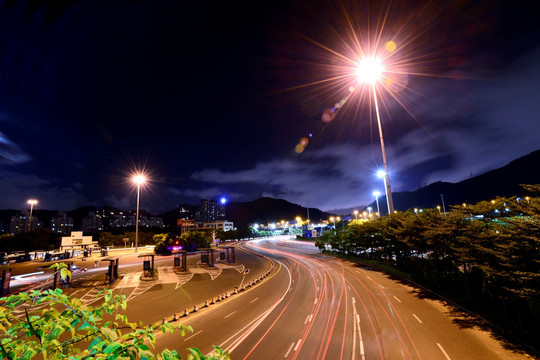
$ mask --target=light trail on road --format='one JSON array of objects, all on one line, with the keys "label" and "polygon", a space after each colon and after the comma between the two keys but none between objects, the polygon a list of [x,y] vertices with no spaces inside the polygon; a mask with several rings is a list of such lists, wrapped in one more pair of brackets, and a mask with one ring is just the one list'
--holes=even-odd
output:
[{"label": "light trail on road", "polygon": [[[228,351],[233,359],[283,359],[287,360],[338,359],[356,360],[375,359],[439,360],[460,359],[489,360],[526,359],[523,355],[504,349],[500,343],[477,329],[464,329],[454,323],[445,304],[436,300],[419,298],[414,288],[405,283],[396,281],[383,273],[362,267],[352,262],[321,254],[313,243],[279,239],[265,239],[244,243],[240,247],[269,258],[276,264],[276,270],[264,280],[229,299],[194,315],[180,320],[183,324],[192,326],[197,331],[204,331],[205,335],[190,339],[190,344],[209,354],[215,344]],[[178,336],[160,335],[161,346],[177,350]]]}]

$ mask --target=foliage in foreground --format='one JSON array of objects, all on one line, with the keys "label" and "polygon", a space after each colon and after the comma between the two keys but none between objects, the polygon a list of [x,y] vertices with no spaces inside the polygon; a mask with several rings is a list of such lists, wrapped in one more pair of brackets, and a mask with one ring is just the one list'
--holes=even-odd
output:
[{"label": "foliage in foreground", "polygon": [[[104,300],[99,306],[93,307],[85,305],[77,298],[73,298],[63,293],[61,289],[54,290],[37,290],[16,294],[0,299],[0,356],[5,359],[30,359],[35,356],[46,359],[175,359],[181,359],[176,350],[165,350],[156,354],[149,348],[155,345],[155,332],[160,330],[165,333],[180,331],[182,336],[188,331],[192,331],[191,327],[173,323],[157,325],[139,326],[118,311],[126,308],[125,296],[113,295],[111,289],[104,292]],[[196,349],[192,349],[188,359],[214,360],[231,358],[217,347],[212,356],[206,357]],[[53,267],[60,271],[62,277],[71,276],[64,264],[54,264]]]}]

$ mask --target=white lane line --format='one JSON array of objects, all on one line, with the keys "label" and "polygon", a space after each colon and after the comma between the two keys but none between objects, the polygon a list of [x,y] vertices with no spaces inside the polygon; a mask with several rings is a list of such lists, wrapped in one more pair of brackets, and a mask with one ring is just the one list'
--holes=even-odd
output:
[{"label": "white lane line", "polygon": [[352,297],[352,303],[355,304],[356,304],[356,302],[355,297]]},{"label": "white lane line", "polygon": [[225,318],[227,318],[231,316],[235,313],[236,313],[236,310],[232,312],[224,317]]},{"label": "white lane line", "polygon": [[399,303],[403,302],[395,296],[393,296]]},{"label": "white lane line", "polygon": [[369,276],[365,276],[367,277],[367,279],[371,280],[373,279]]},{"label": "white lane line", "polygon": [[361,274],[361,271],[357,269],[356,268],[356,272]]},{"label": "white lane line", "polygon": [[301,341],[301,339],[299,339],[298,342],[294,348],[295,353],[298,349],[300,345]]},{"label": "white lane line", "polygon": [[195,336],[201,333],[202,331],[203,330],[199,330],[199,331],[188,337],[184,339],[184,342],[189,340]]},{"label": "white lane line", "polygon": [[306,317],[306,321],[305,319],[304,324],[306,324],[309,320],[310,316],[309,315]]},{"label": "white lane line", "polygon": [[311,322],[313,317],[313,314],[310,314],[309,318],[309,322]]},{"label": "white lane line", "polygon": [[[352,354],[352,360],[354,360],[356,359],[355,354],[356,356],[356,343],[357,331],[357,327],[355,324],[353,327],[353,335]],[[353,320],[354,322],[356,311],[356,309],[354,305],[353,306]],[[354,296],[353,298],[353,304],[354,302]]]},{"label": "white lane line", "polygon": [[315,297],[314,304],[317,304],[318,299],[316,298]]},{"label": "white lane line", "polygon": [[451,360],[451,359],[440,344],[438,342],[437,345],[440,349],[446,358],[447,360]]},{"label": "white lane line", "polygon": [[419,323],[423,323],[422,322],[414,313],[413,315],[417,320]]},{"label": "white lane line", "polygon": [[294,345],[294,341],[293,344],[292,342],[288,350],[284,356],[284,358],[287,358],[291,351]]},{"label": "white lane line", "polygon": [[317,287],[317,292],[319,292],[319,287]]},{"label": "white lane line", "polygon": [[384,286],[380,284],[378,284],[380,287],[384,289]]},{"label": "white lane line", "polygon": [[256,298],[249,302],[252,303],[258,300],[258,297]]},{"label": "white lane line", "polygon": [[358,334],[359,344],[359,350],[360,356],[362,360],[365,360],[365,352],[363,340],[360,323],[360,317],[358,313],[355,305],[353,305],[353,322],[355,319],[356,323],[353,328],[353,343],[352,360],[355,360],[356,356],[356,334]]}]

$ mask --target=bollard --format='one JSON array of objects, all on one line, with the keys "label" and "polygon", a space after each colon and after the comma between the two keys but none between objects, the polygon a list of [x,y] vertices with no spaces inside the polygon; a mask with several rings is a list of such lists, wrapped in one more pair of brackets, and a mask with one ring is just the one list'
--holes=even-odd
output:
[{"label": "bollard", "polygon": [[188,309],[185,309],[184,312],[184,316],[188,316],[189,314],[189,313]]},{"label": "bollard", "polygon": [[211,299],[211,304],[215,304],[216,302],[214,298]]},{"label": "bollard", "polygon": [[177,321],[179,318],[179,314],[178,313],[174,313],[173,317],[173,321]]},{"label": "bollard", "polygon": [[168,321],[165,317],[164,319],[163,317],[162,324],[164,324],[168,323]]},{"label": "bollard", "polygon": [[244,291],[245,291],[245,287],[246,286],[242,285],[241,290]]},{"label": "bollard", "polygon": [[230,294],[227,292],[226,291],[225,297],[228,298],[230,297]]},{"label": "bollard", "polygon": [[198,311],[198,307],[196,304],[193,309],[193,312],[197,312]]},{"label": "bollard", "polygon": [[204,307],[208,307],[209,305],[208,299],[207,301],[206,299],[204,306]]},{"label": "bollard", "polygon": [[235,287],[234,290],[234,292],[232,293],[237,294],[238,292],[238,287]]}]

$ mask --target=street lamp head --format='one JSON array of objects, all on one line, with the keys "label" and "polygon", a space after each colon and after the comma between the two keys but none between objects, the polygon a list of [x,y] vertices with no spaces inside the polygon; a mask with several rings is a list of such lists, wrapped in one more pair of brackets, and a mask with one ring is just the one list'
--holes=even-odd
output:
[{"label": "street lamp head", "polygon": [[380,58],[363,58],[358,64],[356,70],[356,74],[359,81],[363,83],[375,83],[380,79],[381,75],[384,70],[382,62]]},{"label": "street lamp head", "polygon": [[354,210],[353,214],[354,213],[356,215],[360,212],[358,210]]},{"label": "street lamp head", "polygon": [[384,170],[378,170],[376,174],[378,178],[384,178],[386,174]]},{"label": "street lamp head", "polygon": [[26,202],[31,205],[35,205],[39,202],[35,199],[30,199]]},{"label": "street lamp head", "polygon": [[373,193],[373,197],[374,196],[378,198],[379,197],[381,193],[378,191],[373,191],[372,195]]},{"label": "street lamp head", "polygon": [[140,174],[133,176],[133,182],[139,185],[145,183],[146,179],[144,175]]},{"label": "street lamp head", "polygon": [[223,205],[225,205],[227,201],[228,200],[224,197],[223,196],[220,200],[220,203]]}]

